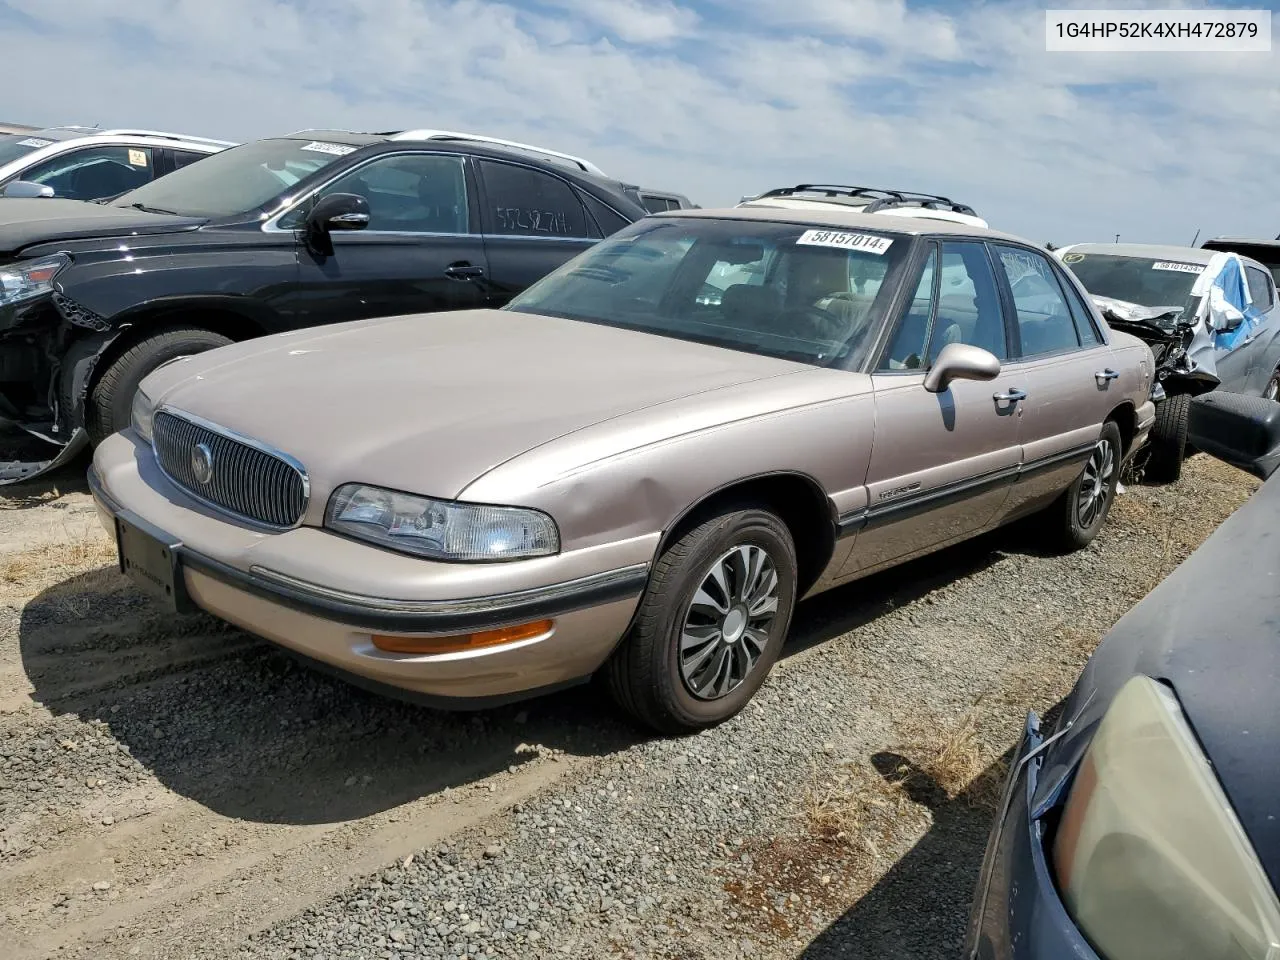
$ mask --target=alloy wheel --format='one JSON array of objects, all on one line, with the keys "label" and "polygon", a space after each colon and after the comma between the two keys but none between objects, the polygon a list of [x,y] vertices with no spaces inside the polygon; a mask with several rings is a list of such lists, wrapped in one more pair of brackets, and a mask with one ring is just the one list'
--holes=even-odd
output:
[{"label": "alloy wheel", "polygon": [[1104,438],[1097,443],[1085,468],[1080,488],[1077,505],[1079,524],[1085,528],[1090,528],[1105,509],[1112,490],[1112,478],[1116,468],[1115,451],[1110,441]]},{"label": "alloy wheel", "polygon": [[1278,371],[1269,381],[1264,389],[1262,396],[1265,399],[1274,401],[1280,399],[1280,371]]},{"label": "alloy wheel", "polygon": [[685,613],[679,641],[679,665],[681,677],[688,691],[699,700],[715,700],[728,695],[740,685],[756,667],[767,646],[773,619],[779,608],[779,580],[774,563],[765,549],[755,544],[738,545],[726,552],[710,566],[693,596]]}]

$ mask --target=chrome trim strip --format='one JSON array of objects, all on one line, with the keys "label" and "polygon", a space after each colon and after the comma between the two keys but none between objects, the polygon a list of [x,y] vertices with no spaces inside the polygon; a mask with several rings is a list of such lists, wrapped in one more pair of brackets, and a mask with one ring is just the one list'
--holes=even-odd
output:
[{"label": "chrome trim strip", "polygon": [[546,586],[500,594],[454,600],[407,600],[376,597],[329,588],[258,565],[250,566],[250,573],[262,579],[302,593],[378,612],[401,614],[423,614],[443,616],[453,616],[483,613],[510,606],[540,603],[553,603],[589,590],[605,588],[632,580],[647,572],[650,564],[643,562]]},{"label": "chrome trim strip", "polygon": [[179,482],[169,474],[155,448],[154,427],[150,445],[157,467],[166,479],[186,495],[209,508],[240,523],[263,531],[280,532],[295,529],[302,525],[310,502],[311,490],[309,476],[305,466],[298,459],[263,442],[220,425],[172,405],[162,403],[153,408],[153,417],[162,412],[202,428],[225,438],[281,460],[296,471],[301,479],[303,492],[303,506],[297,521],[289,526],[281,526],[265,523],[231,510],[222,505],[206,499]]}]

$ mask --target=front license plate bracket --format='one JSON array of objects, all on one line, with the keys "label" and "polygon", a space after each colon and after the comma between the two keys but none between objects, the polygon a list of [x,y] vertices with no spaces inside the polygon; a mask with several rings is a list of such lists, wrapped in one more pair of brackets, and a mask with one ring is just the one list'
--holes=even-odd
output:
[{"label": "front license plate bracket", "polygon": [[180,552],[181,542],[157,529],[151,528],[121,517],[116,517],[117,552],[120,571],[127,576],[142,590],[174,613],[188,613],[194,608],[186,589],[182,572]]}]

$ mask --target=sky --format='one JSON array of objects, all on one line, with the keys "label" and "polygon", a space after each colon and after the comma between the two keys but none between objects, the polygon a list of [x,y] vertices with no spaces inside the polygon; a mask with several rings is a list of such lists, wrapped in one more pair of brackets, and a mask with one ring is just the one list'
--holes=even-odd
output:
[{"label": "sky", "polygon": [[[684,193],[703,206],[733,205],[744,195],[805,181],[852,184],[940,193],[971,205],[994,226],[1038,242],[1123,241],[1189,244],[1195,234],[1276,237],[1280,230],[1280,52],[1241,54],[1046,53],[1044,4],[1012,0],[696,0],[16,0],[0,0],[0,88],[7,91],[0,120],[47,125],[75,123],[146,127],[243,141],[316,126],[369,131],[426,127],[470,131],[539,144],[585,156],[621,180]],[[1280,0],[1212,4],[1167,0],[1155,4],[1055,1],[1051,7],[1280,7]]]}]

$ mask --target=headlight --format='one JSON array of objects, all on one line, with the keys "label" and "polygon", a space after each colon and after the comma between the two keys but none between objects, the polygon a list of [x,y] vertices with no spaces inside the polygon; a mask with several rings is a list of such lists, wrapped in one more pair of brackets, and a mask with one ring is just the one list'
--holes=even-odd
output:
[{"label": "headlight", "polygon": [[1273,958],[1280,954],[1280,903],[1173,694],[1160,683],[1139,675],[1124,685],[1100,724],[1071,789],[1054,845],[1056,871],[1068,912],[1101,955],[1109,960],[1220,958]]},{"label": "headlight", "polygon": [[64,253],[38,259],[11,264],[0,269],[0,305],[9,305],[51,292],[53,279],[60,270],[71,261]]},{"label": "headlight", "polygon": [[146,441],[150,442],[152,438],[152,423],[154,411],[154,401],[140,388],[135,391],[132,403],[130,419],[131,425],[137,434]]},{"label": "headlight", "polygon": [[411,495],[360,484],[346,484],[333,493],[326,512],[326,527],[396,550],[441,560],[458,561],[508,560],[556,554],[559,549],[559,536],[554,521],[542,512],[521,508],[452,502]]}]

